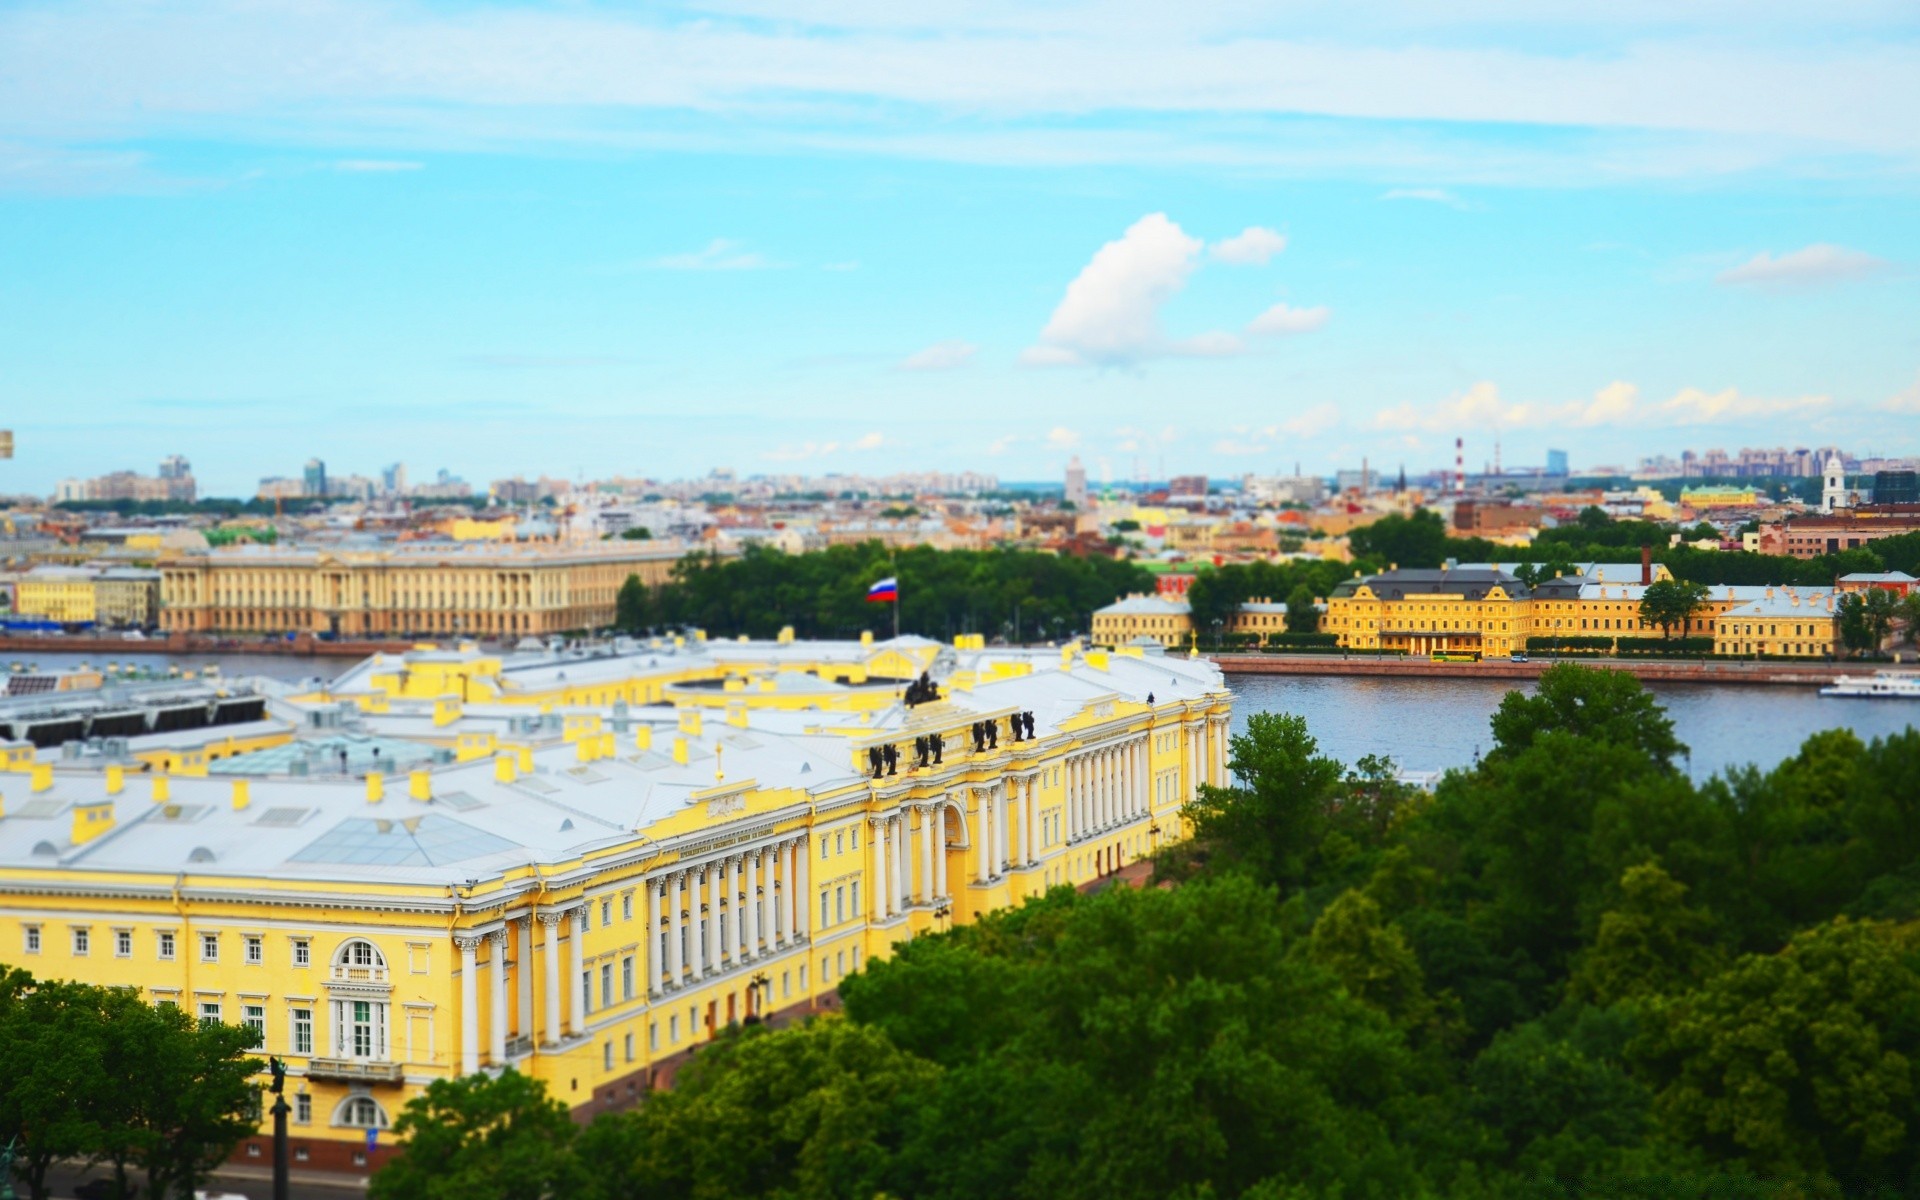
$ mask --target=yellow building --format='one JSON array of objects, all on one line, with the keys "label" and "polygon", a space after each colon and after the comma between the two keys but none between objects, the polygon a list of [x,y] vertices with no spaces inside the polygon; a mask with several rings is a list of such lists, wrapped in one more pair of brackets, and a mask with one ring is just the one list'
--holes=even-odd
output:
[{"label": "yellow building", "polygon": [[1683,489],[1680,495],[1680,505],[1698,510],[1707,510],[1726,507],[1745,508],[1757,507],[1763,500],[1755,488],[1726,485],[1715,485]]},{"label": "yellow building", "polygon": [[[907,638],[886,642],[659,642],[600,653],[487,656],[469,648],[383,657],[354,669],[325,692],[283,702],[302,715],[303,740],[226,758],[203,778],[144,773],[140,762],[91,763],[15,742],[0,749],[0,949],[39,976],[135,986],[153,1001],[259,1028],[262,1049],[288,1061],[294,1162],[313,1169],[378,1166],[367,1139],[433,1080],[512,1065],[585,1114],[632,1101],[728,1024],[779,1010],[810,1010],[848,974],[907,940],[1058,886],[1089,882],[1181,835],[1180,809],[1201,782],[1225,783],[1230,696],[1211,663],[1135,652],[994,650]],[[905,683],[925,669],[939,681],[938,698],[907,705]],[[240,1151],[264,1160],[264,1132]]]},{"label": "yellow building", "polygon": [[1838,655],[1842,649],[1839,628],[1838,599],[1833,590],[1803,590],[1790,587],[1766,588],[1764,596],[1729,608],[1720,617],[1713,632],[1716,654],[1814,658]]},{"label": "yellow building", "polygon": [[[1121,647],[1133,645],[1143,637],[1166,647],[1189,646],[1194,636],[1190,604],[1184,599],[1134,594],[1094,612],[1091,622],[1091,639],[1095,645]],[[1286,632],[1286,604],[1263,598],[1243,602],[1221,630],[1222,634],[1257,638],[1264,642],[1270,635]]]},{"label": "yellow building", "polygon": [[117,627],[151,627],[157,623],[160,576],[159,571],[139,568],[106,568],[93,579],[96,619],[101,624]]},{"label": "yellow building", "polygon": [[41,618],[62,623],[89,623],[96,620],[95,572],[85,568],[73,567],[42,566],[33,568],[19,578],[15,590],[14,610],[20,616]]},{"label": "yellow building", "polygon": [[601,543],[423,543],[362,550],[245,545],[161,560],[161,626],[168,631],[332,634],[345,637],[401,637],[414,635],[533,636],[606,627],[613,622],[618,590],[631,575],[651,586],[664,582],[684,551],[674,544],[617,541]]}]

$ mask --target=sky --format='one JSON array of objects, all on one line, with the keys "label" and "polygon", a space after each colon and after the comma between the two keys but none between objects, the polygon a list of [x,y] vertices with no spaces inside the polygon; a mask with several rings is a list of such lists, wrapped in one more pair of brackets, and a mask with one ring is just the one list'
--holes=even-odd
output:
[{"label": "sky", "polygon": [[739,0],[638,5],[288,0],[11,0],[0,7],[0,424],[17,435],[0,490],[50,492],[58,480],[189,456],[205,493],[242,494],[318,455],[339,475],[405,462],[416,480],[445,467],[477,483],[512,474],[578,477],[981,469],[1011,480],[1055,479],[1075,454],[1097,479],[1437,466],[1463,437],[1469,464],[1533,465],[1566,448],[1576,470],[1690,448],[1837,444],[1857,453],[1920,454],[1920,6],[1878,0],[1555,3],[1550,0],[1307,2]]}]

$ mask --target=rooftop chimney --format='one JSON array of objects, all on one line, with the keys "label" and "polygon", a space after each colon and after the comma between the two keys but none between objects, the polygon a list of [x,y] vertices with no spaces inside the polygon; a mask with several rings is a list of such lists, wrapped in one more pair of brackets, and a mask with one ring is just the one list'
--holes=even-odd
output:
[{"label": "rooftop chimney", "polygon": [[378,803],[384,798],[384,778],[382,773],[377,771],[369,771],[365,777],[366,791],[366,798],[368,803]]},{"label": "rooftop chimney", "polygon": [[1649,585],[1653,582],[1652,573],[1651,546],[1643,545],[1641,549],[1641,581],[1642,586]]}]

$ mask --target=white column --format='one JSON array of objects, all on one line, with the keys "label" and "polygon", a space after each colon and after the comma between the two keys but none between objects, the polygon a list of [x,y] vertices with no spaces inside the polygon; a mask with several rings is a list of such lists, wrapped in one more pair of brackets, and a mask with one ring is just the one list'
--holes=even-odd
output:
[{"label": "white column", "polygon": [[457,936],[454,940],[460,952],[462,965],[461,1007],[462,1074],[474,1075],[479,1069],[479,1044],[476,952],[480,941],[479,937]]},{"label": "white column", "polygon": [[988,881],[988,855],[985,843],[987,820],[987,807],[985,797],[975,789],[969,788],[964,793],[974,801],[975,808],[969,840],[975,853],[976,882],[984,884]]},{"label": "white column", "polygon": [[1078,756],[1068,762],[1068,784],[1065,803],[1069,840],[1077,841],[1084,827],[1083,815],[1080,806],[1084,776],[1083,762]]},{"label": "white column", "polygon": [[513,1031],[515,1035],[531,1038],[533,1034],[533,965],[534,960],[532,918],[516,922],[519,943],[517,957],[521,965],[518,990],[518,1018]]},{"label": "white column", "polygon": [[933,837],[935,899],[944,899],[948,896],[947,875],[947,852],[945,842],[946,824],[945,809],[943,805],[936,804],[929,810],[935,821]]},{"label": "white column", "polygon": [[711,862],[706,868],[708,900],[707,933],[707,956],[709,973],[718,974],[724,969],[721,933],[723,902],[722,886],[725,866],[719,862]]},{"label": "white column", "polygon": [[749,961],[760,957],[759,855],[756,850],[742,855],[744,879],[744,906],[746,922],[745,947],[745,957]]},{"label": "white column", "polygon": [[1012,866],[1012,850],[1010,792],[1011,782],[1004,779],[994,787],[997,838],[996,853],[996,867],[1003,872]]},{"label": "white column", "polygon": [[1104,754],[1106,778],[1105,796],[1106,818],[1109,827],[1118,824],[1120,817],[1119,809],[1120,789],[1120,759],[1118,747],[1108,748]]},{"label": "white column", "polygon": [[813,900],[810,885],[810,842],[803,838],[796,843],[796,849],[798,866],[797,879],[796,935],[801,938],[806,938],[810,931],[810,915],[813,910]]},{"label": "white column", "polygon": [[911,824],[909,811],[903,809],[893,820],[895,831],[893,850],[897,875],[898,886],[895,892],[897,910],[904,912],[911,902],[913,895],[913,877],[910,846]]},{"label": "white column", "polygon": [[684,952],[681,917],[683,901],[683,872],[676,871],[669,878],[665,900],[668,920],[667,929],[667,988],[676,989],[682,986],[683,978]]},{"label": "white column", "polygon": [[[573,910],[569,915],[572,935],[572,978],[577,982],[584,973],[585,967],[584,947],[588,909],[583,906]],[[573,1013],[572,1032],[579,1036],[585,1034],[587,1025],[584,998],[580,991],[576,991],[572,1007]]]},{"label": "white column", "polygon": [[888,909],[887,900],[886,832],[884,821],[876,820],[871,823],[870,848],[872,852],[873,869],[870,873],[872,895],[872,919],[877,922],[885,919]]},{"label": "white column", "polygon": [[775,859],[771,849],[763,848],[760,853],[760,874],[762,881],[760,897],[760,915],[759,930],[762,941],[762,954],[771,954],[776,944],[775,887]]},{"label": "white column", "polygon": [[508,931],[503,928],[490,934],[492,957],[489,974],[490,978],[489,1051],[491,1061],[497,1066],[505,1064],[506,1055],[508,1015],[506,981],[507,950],[509,941]]},{"label": "white column", "polygon": [[[646,881],[647,903],[645,961],[647,966],[648,990],[650,995],[659,995],[664,987],[665,971],[661,939],[663,915],[661,910],[663,882],[651,879]],[[552,1020],[558,1021],[557,1006]],[[556,960],[558,943],[554,943]]]},{"label": "white column", "polygon": [[933,820],[935,812],[934,806],[924,805],[919,809],[920,821],[920,842],[921,864],[919,886],[917,896],[921,902],[931,904],[936,897],[934,878],[934,858],[933,845],[934,833]]},{"label": "white column", "polygon": [[744,855],[735,855],[728,859],[726,891],[733,921],[732,934],[730,938],[729,956],[737,967],[747,960],[746,939],[748,924],[746,916],[746,906],[742,899],[743,890],[741,881],[744,865]]},{"label": "white column", "polygon": [[991,789],[977,793],[982,822],[981,855],[985,877],[989,881],[998,874],[996,832],[993,794]]},{"label": "white column", "polygon": [[[562,1039],[561,1004],[561,968],[559,934],[560,913],[550,911],[538,913],[538,920],[545,929],[545,1040],[548,1045],[557,1045]],[[652,960],[655,951],[650,943],[647,949],[647,959]],[[648,889],[650,896],[654,890],[649,883]]]},{"label": "white column", "polygon": [[783,895],[785,907],[783,943],[790,945],[798,941],[797,910],[803,902],[797,885],[800,844],[797,840],[786,844],[782,871],[783,881]]}]

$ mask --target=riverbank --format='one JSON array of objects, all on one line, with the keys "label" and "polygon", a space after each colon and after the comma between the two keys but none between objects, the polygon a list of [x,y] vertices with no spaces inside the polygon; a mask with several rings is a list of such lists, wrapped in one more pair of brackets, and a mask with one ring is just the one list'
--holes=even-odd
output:
[{"label": "riverbank", "polygon": [[377,653],[395,653],[409,650],[414,643],[404,640],[368,641],[324,641],[308,637],[291,640],[249,640],[180,633],[131,640],[117,635],[81,636],[46,636],[0,634],[0,655],[30,655],[88,654],[112,657],[144,654],[190,656],[221,655],[272,655],[276,656],[362,659]]},{"label": "riverbank", "polygon": [[1700,661],[1604,658],[1536,659],[1530,661],[1486,660],[1479,662],[1437,662],[1423,658],[1348,658],[1331,655],[1222,654],[1208,656],[1227,674],[1374,677],[1523,681],[1535,679],[1556,661],[1571,661],[1628,672],[1648,682],[1736,685],[1808,686],[1829,684],[1841,675],[1865,675],[1884,668],[1883,664],[1860,663]]}]

